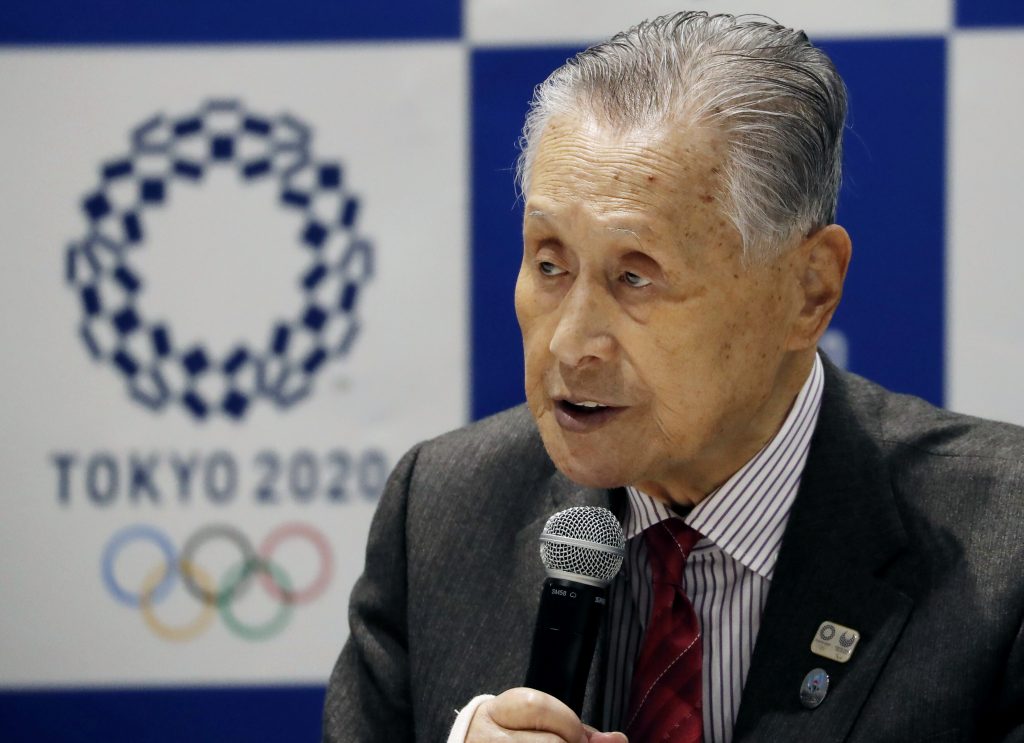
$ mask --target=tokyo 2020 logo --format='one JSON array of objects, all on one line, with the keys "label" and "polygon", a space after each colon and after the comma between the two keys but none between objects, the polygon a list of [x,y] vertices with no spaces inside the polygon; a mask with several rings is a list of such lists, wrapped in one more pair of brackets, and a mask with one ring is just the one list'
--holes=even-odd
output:
[{"label": "tokyo 2020 logo", "polygon": [[[356,229],[360,200],[347,189],[341,164],[313,158],[310,126],[289,115],[268,116],[248,111],[239,101],[209,101],[194,112],[178,117],[155,116],[133,129],[130,152],[101,166],[99,185],[81,200],[88,223],[86,234],[66,250],[65,282],[77,295],[83,313],[77,330],[92,359],[110,366],[123,378],[132,399],[155,411],[177,404],[198,421],[219,414],[240,420],[259,398],[286,409],[310,394],[314,377],[330,360],[347,356],[360,329],[357,308],[361,294],[374,272],[374,247]],[[176,336],[170,322],[148,316],[143,306],[147,279],[140,274],[132,257],[146,246],[147,214],[165,207],[173,190],[183,183],[201,184],[212,169],[236,169],[241,185],[272,179],[277,183],[278,204],[297,218],[297,249],[308,256],[308,267],[297,283],[300,309],[295,317],[279,319],[267,330],[265,342],[215,349],[205,342]],[[219,376],[217,385],[202,384],[212,376]]]},{"label": "tokyo 2020 logo", "polygon": [[[201,635],[219,614],[225,626],[236,636],[252,641],[267,640],[279,634],[290,620],[294,607],[311,602],[323,594],[332,579],[333,557],[327,538],[311,525],[296,522],[282,524],[266,535],[257,548],[241,530],[227,524],[210,524],[196,530],[187,538],[179,551],[167,533],[151,525],[140,524],[127,527],[114,534],[106,544],[101,559],[102,579],[112,597],[122,604],[139,610],[145,623],[153,633],[166,640],[185,641]],[[305,542],[316,552],[318,565],[314,577],[300,587],[294,584],[291,570],[274,557],[280,546],[291,539]],[[124,587],[118,577],[118,568],[126,550],[137,542],[148,543],[158,548],[162,558],[146,570],[138,587]],[[277,609],[270,618],[258,623],[247,622],[238,616],[234,607],[239,597],[257,586],[277,603]],[[173,625],[159,617],[158,605],[176,590],[186,590],[195,600],[198,608],[192,620]],[[202,564],[201,552],[218,543],[237,553],[237,562],[218,574]]]}]

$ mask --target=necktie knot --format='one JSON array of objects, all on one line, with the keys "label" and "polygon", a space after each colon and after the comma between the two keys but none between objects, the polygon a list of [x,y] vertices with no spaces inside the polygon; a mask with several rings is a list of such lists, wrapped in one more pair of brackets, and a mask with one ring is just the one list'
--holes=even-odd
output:
[{"label": "necktie knot", "polygon": [[684,565],[694,546],[702,535],[679,518],[669,518],[647,528],[643,533],[648,552],[648,558],[652,573],[652,580],[656,583],[666,582],[678,586],[682,586]]}]

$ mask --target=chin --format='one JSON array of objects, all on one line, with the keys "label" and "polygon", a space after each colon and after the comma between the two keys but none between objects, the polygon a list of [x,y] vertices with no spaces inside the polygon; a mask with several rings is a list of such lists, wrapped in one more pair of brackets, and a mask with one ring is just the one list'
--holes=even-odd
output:
[{"label": "chin", "polygon": [[572,481],[582,486],[605,489],[619,488],[632,481],[629,476],[617,463],[608,461],[607,457],[595,456],[575,456],[565,450],[564,445],[560,443],[550,446],[545,438],[545,446],[556,468]]},{"label": "chin", "polygon": [[586,487],[598,489],[613,489],[626,486],[627,482],[625,478],[616,475],[612,473],[605,473],[593,470],[583,469],[574,469],[572,470],[558,466],[558,469],[571,480],[577,484]]}]

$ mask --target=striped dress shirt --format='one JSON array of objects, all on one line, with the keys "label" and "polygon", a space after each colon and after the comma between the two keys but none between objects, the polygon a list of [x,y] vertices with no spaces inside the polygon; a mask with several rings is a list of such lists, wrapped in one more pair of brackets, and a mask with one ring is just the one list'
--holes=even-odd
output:
[{"label": "striped dress shirt", "polygon": [[633,488],[627,488],[629,508],[624,521],[627,550],[623,568],[611,586],[609,605],[609,663],[605,689],[604,730],[618,730],[625,721],[629,701],[630,683],[653,598],[646,546],[641,534],[644,529],[667,518],[682,518],[702,535],[684,566],[683,588],[694,607],[700,627],[703,647],[702,675],[704,743],[730,743],[744,685],[783,534],[802,475],[819,412],[824,382],[822,363],[816,355],[812,369],[779,432],[749,462],[683,517],[666,505]]}]

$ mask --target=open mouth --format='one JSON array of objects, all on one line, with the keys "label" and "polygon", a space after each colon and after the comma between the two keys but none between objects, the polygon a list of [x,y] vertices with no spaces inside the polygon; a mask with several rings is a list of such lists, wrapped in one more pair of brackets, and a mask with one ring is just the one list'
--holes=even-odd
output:
[{"label": "open mouth", "polygon": [[611,407],[598,402],[588,401],[572,402],[568,400],[560,400],[556,403],[565,409],[583,414],[594,413]]},{"label": "open mouth", "polygon": [[622,412],[626,408],[607,405],[596,401],[582,400],[572,401],[563,399],[555,401],[555,417],[560,426],[568,430],[576,432],[587,432],[600,427]]}]

